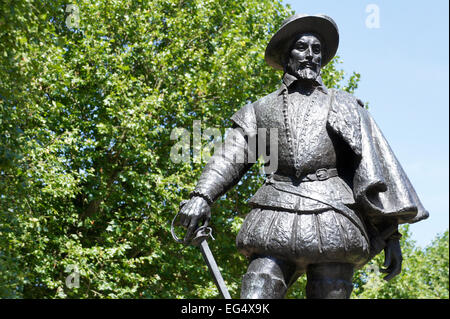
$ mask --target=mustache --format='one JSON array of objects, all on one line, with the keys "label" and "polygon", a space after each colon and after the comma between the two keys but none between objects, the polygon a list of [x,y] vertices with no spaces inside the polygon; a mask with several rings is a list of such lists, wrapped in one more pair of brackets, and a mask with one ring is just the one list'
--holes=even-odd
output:
[{"label": "mustache", "polygon": [[298,63],[299,69],[303,69],[308,68],[315,70],[317,70],[319,68],[319,64],[308,60],[304,60],[302,61],[298,61]]}]

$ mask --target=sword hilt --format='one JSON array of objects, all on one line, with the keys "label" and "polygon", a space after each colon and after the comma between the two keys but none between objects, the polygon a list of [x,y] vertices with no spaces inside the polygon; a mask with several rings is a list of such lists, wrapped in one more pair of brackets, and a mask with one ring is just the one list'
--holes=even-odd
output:
[{"label": "sword hilt", "polygon": [[215,239],[212,235],[212,228],[207,226],[208,225],[206,221],[205,224],[206,225],[201,226],[194,232],[194,236],[190,242],[190,244],[194,245],[195,246],[199,246],[203,240],[205,240],[209,238],[209,237],[215,240]]}]

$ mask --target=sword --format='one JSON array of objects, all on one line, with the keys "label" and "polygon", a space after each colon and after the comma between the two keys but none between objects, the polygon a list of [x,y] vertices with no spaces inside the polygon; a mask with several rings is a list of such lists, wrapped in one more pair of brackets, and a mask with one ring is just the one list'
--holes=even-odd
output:
[{"label": "sword", "polygon": [[[199,248],[206,263],[216,285],[221,295],[225,299],[231,299],[231,297],[218,267],[207,242],[208,237],[215,240],[212,234],[212,229],[208,225],[208,221],[205,221],[204,225],[200,226],[194,233],[194,237],[189,241],[191,242],[187,244],[191,244]],[[178,212],[172,221],[171,226],[171,232],[172,236],[176,242],[185,244],[183,240],[177,237],[174,231],[174,225],[175,221],[179,214]],[[187,202],[183,201],[180,205],[180,209]]]}]

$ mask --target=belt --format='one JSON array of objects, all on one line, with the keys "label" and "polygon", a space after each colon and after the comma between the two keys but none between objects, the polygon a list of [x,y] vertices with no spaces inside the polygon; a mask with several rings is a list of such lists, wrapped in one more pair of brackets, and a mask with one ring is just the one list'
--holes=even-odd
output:
[{"label": "belt", "polygon": [[269,179],[272,179],[276,181],[283,181],[297,183],[301,182],[314,181],[323,181],[329,179],[329,178],[338,176],[338,172],[336,168],[326,169],[327,168],[322,168],[320,169],[319,169],[314,173],[309,174],[302,176],[298,178],[293,176],[287,176],[274,173],[269,176]]}]

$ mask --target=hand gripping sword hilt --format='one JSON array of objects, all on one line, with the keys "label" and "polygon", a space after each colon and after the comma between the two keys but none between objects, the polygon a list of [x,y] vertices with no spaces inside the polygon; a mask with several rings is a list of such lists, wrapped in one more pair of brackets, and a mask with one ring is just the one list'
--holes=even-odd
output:
[{"label": "hand gripping sword hilt", "polygon": [[[215,239],[212,235],[212,228],[208,226],[208,220],[205,220],[204,224],[195,230],[195,231],[192,238],[189,242],[185,243],[183,239],[181,239],[176,236],[174,228],[176,219],[179,215],[179,211],[173,219],[171,223],[171,234],[174,239],[177,243],[182,243],[187,245],[191,244],[195,246],[199,246],[203,240],[208,239],[210,236],[214,241]],[[180,203],[180,211],[183,206],[187,203],[187,200],[185,200]]]}]

